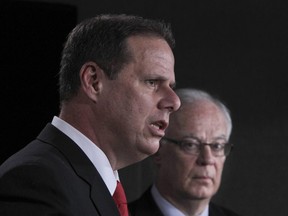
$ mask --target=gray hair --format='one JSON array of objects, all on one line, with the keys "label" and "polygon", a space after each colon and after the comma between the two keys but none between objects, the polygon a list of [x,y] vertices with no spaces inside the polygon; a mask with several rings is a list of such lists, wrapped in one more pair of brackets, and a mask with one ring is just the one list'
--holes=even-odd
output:
[{"label": "gray hair", "polygon": [[190,88],[183,88],[181,89],[176,89],[175,91],[179,98],[180,98],[181,104],[181,105],[189,103],[193,103],[200,100],[206,100],[211,102],[214,104],[221,110],[225,117],[227,121],[228,127],[228,137],[230,137],[232,130],[232,121],[230,113],[230,110],[226,107],[224,103],[222,102],[217,98],[202,90]]}]

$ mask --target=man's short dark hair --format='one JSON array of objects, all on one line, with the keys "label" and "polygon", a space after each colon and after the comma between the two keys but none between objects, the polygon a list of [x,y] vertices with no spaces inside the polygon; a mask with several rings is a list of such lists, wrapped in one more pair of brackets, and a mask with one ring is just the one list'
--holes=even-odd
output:
[{"label": "man's short dark hair", "polygon": [[128,37],[137,35],[158,37],[166,40],[172,50],[175,44],[175,41],[172,33],[170,24],[164,22],[159,20],[145,19],[142,17],[122,14],[116,15],[108,14],[104,14],[84,21],[77,25],[69,34],[62,53],[61,64],[59,75],[59,85],[60,101],[68,100],[76,94],[80,85],[79,70],[85,62],[92,61],[96,63],[106,74],[111,79],[115,79],[118,73],[124,65],[130,61],[129,48],[126,43]]}]

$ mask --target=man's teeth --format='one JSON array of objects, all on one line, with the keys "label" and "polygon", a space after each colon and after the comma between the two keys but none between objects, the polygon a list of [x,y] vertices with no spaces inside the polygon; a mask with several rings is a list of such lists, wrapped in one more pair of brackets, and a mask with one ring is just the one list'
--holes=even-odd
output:
[{"label": "man's teeth", "polygon": [[158,129],[162,128],[161,127],[160,125],[156,124],[152,124],[152,126]]}]

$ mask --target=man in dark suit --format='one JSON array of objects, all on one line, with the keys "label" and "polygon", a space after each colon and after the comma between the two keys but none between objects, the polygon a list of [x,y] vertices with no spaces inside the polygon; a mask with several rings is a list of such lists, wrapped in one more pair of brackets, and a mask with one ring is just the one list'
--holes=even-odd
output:
[{"label": "man in dark suit", "polygon": [[[71,31],[63,50],[59,78],[60,114],[53,119],[31,143],[5,161],[0,168],[0,216],[46,216],[50,215],[73,216],[108,216],[119,215],[128,216],[127,201],[122,210],[116,208],[123,205],[114,203],[118,200],[114,195],[122,190],[119,181],[118,170],[129,165],[137,162],[156,152],[159,147],[159,143],[168,124],[170,113],[178,109],[180,105],[180,100],[172,88],[175,82],[174,69],[174,58],[172,50],[174,42],[170,27],[165,23],[128,15],[99,15],[99,16],[83,21]],[[116,197],[125,198],[124,194]]]},{"label": "man in dark suit", "polygon": [[155,183],[138,199],[128,204],[132,216],[234,216],[238,216],[235,212],[211,202],[211,199],[217,192],[221,182],[222,171],[224,166],[225,160],[232,148],[229,139],[232,128],[232,123],[229,111],[222,102],[203,91],[194,89],[178,89],[176,92],[180,99],[181,103],[180,109],[171,115],[169,127],[167,129],[164,136],[160,142],[160,147],[157,153],[153,155],[153,159],[157,168]]}]

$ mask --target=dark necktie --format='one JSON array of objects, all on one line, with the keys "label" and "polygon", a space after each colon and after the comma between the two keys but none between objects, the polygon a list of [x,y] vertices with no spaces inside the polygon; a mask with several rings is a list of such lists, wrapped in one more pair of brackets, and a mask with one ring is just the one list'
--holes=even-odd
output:
[{"label": "dark necktie", "polygon": [[118,180],[117,183],[116,189],[113,195],[113,198],[117,206],[121,216],[129,216],[128,210],[126,196],[122,185]]}]

